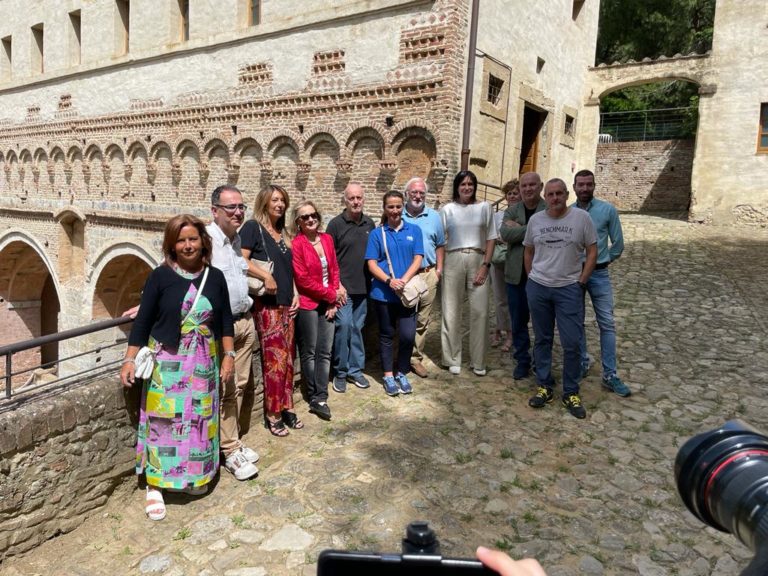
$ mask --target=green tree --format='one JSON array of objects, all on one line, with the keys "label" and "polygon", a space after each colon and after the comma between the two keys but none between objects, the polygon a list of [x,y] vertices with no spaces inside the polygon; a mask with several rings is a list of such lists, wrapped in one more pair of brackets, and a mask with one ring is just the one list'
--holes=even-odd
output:
[{"label": "green tree", "polygon": [[[633,60],[639,61],[647,57],[654,59],[662,55],[671,56],[676,54],[703,53],[711,48],[716,0],[601,0],[600,21],[596,57],[597,63]],[[608,112],[698,106],[697,85],[687,82],[677,81],[652,84],[629,88],[609,94],[601,100],[601,111]],[[695,130],[697,119],[695,110],[686,121],[686,132],[691,135]]]}]

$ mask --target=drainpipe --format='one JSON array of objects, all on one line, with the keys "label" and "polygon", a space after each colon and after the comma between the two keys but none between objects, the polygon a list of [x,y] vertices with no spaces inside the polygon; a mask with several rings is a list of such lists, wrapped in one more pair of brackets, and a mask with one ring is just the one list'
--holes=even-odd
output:
[{"label": "drainpipe", "polygon": [[467,70],[464,117],[461,156],[461,170],[468,170],[470,152],[469,145],[471,126],[473,91],[474,78],[476,54],[479,0],[472,0]]}]

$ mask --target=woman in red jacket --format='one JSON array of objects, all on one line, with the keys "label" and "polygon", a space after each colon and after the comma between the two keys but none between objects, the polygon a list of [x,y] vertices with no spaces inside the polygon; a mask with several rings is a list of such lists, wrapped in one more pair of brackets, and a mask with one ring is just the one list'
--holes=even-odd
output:
[{"label": "woman in red jacket", "polygon": [[296,235],[293,241],[293,268],[295,284],[300,297],[297,321],[297,335],[302,373],[306,383],[309,400],[309,411],[326,420],[331,419],[331,412],[327,402],[331,355],[334,333],[334,317],[338,306],[346,302],[346,292],[339,280],[339,269],[331,236],[320,232],[321,216],[314,203],[305,200],[297,204],[293,212]]}]

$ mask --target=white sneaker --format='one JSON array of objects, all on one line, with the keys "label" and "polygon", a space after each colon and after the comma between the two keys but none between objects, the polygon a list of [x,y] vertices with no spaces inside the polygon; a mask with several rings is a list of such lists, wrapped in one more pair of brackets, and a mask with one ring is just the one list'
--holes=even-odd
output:
[{"label": "white sneaker", "polygon": [[480,376],[484,376],[487,374],[487,370],[485,369],[479,369],[473,368],[473,371],[475,375]]},{"label": "white sneaker", "polygon": [[254,450],[244,445],[240,449],[243,453],[248,461],[252,463],[258,462],[260,457],[258,453]]},{"label": "white sneaker", "polygon": [[452,374],[456,375],[460,374],[460,366],[450,366],[449,368],[449,372]]},{"label": "white sneaker", "polygon": [[242,481],[250,478],[258,474],[258,468],[248,460],[242,450],[238,449],[227,457],[225,458],[224,466],[228,471],[234,475],[236,479]]}]

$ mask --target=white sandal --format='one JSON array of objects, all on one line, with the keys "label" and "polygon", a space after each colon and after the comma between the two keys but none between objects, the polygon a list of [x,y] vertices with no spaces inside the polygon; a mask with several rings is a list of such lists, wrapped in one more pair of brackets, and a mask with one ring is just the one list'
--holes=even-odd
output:
[{"label": "white sandal", "polygon": [[159,521],[165,518],[166,514],[166,508],[161,490],[148,486],[146,487],[146,502],[145,511],[148,518],[154,521]]}]

